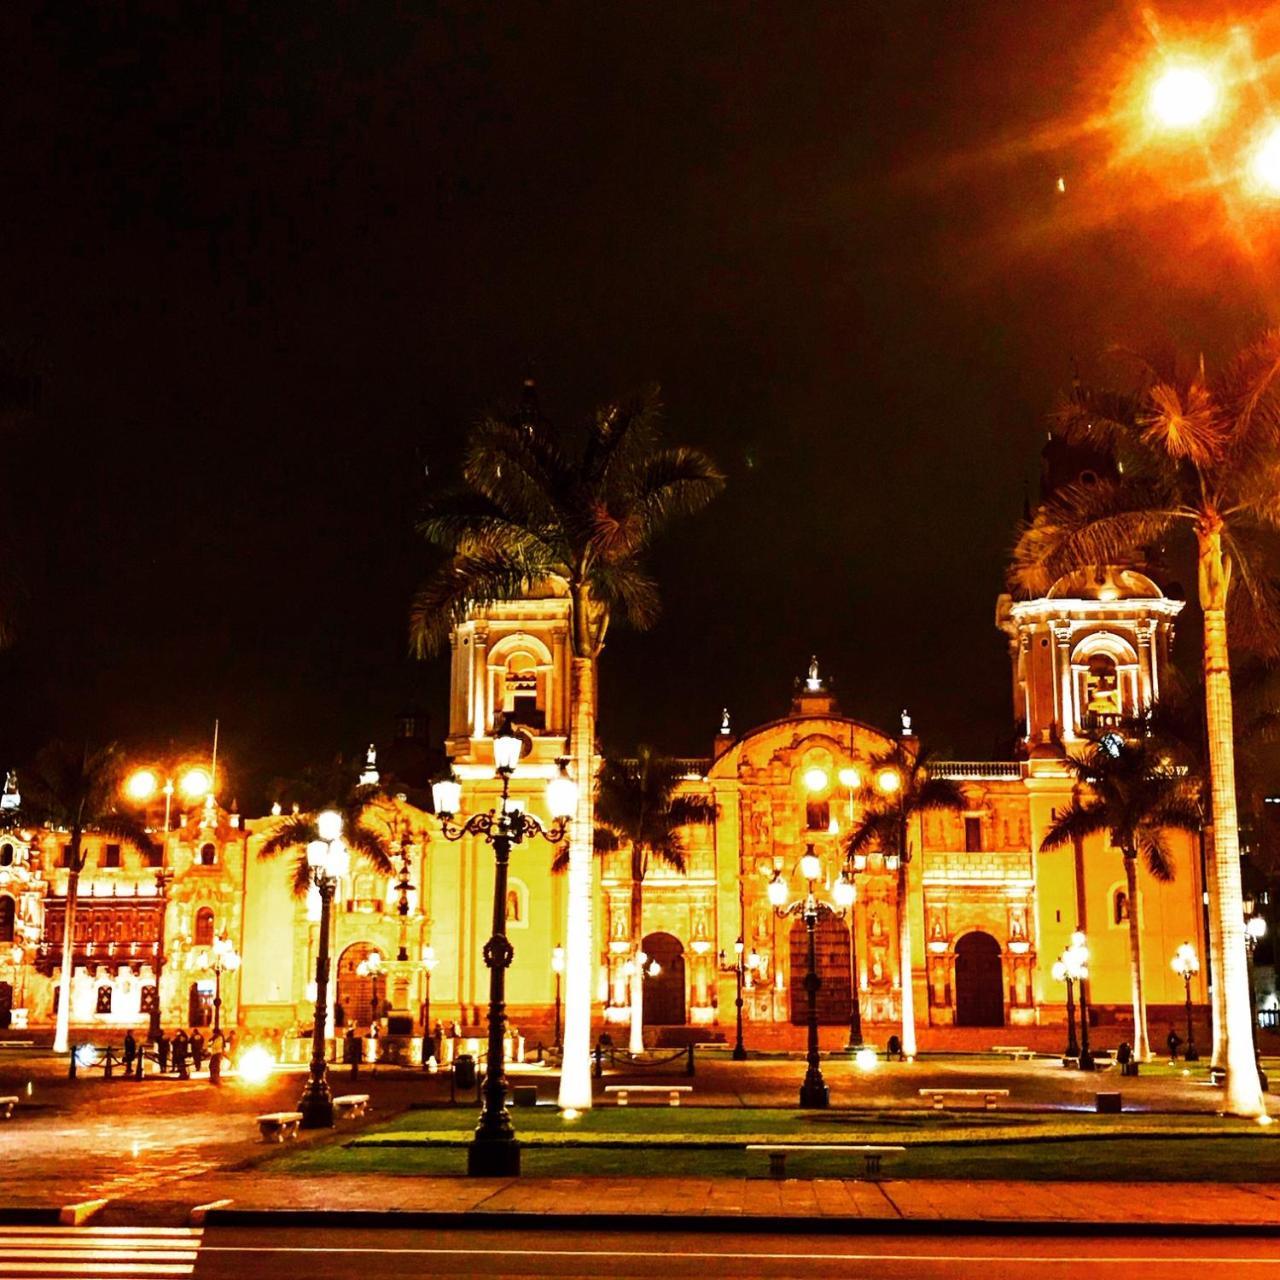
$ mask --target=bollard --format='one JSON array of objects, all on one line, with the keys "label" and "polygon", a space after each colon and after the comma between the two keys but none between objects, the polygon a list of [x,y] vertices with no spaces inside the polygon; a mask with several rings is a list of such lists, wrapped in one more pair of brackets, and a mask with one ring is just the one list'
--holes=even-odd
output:
[{"label": "bollard", "polygon": [[68,1077],[73,1080],[77,1078],[77,1058],[78,1046],[72,1044],[69,1049],[71,1049],[68,1067]]},{"label": "bollard", "polygon": [[686,1071],[686,1075],[690,1077],[695,1076],[695,1046],[691,1043],[688,1047],[688,1057]]},{"label": "bollard", "polygon": [[601,1044],[598,1041],[594,1050],[594,1076],[597,1078],[603,1078],[603,1052]]}]

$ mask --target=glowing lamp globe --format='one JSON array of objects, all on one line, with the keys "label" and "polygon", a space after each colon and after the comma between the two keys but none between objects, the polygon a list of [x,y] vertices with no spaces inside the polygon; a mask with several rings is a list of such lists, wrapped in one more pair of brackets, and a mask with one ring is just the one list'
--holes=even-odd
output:
[{"label": "glowing lamp globe", "polygon": [[735,954],[740,957],[744,953],[745,945],[743,939],[740,937],[735,940],[733,945]]},{"label": "glowing lamp globe", "polygon": [[343,827],[343,820],[341,814],[333,810],[324,810],[317,816],[316,829],[321,840],[331,842],[341,838]]},{"label": "glowing lamp globe", "polygon": [[201,799],[208,795],[212,786],[212,780],[209,773],[202,767],[193,767],[184,773],[179,783],[180,789],[188,799]]},{"label": "glowing lamp globe", "polygon": [[821,862],[818,856],[811,851],[804,853],[800,860],[800,867],[802,875],[806,880],[815,881],[821,877]]},{"label": "glowing lamp globe", "polygon": [[562,763],[557,775],[549,781],[546,791],[546,798],[550,814],[554,820],[566,820],[572,817],[577,806],[578,792],[576,784],[568,775],[565,765]]},{"label": "glowing lamp globe", "polygon": [[461,785],[454,776],[434,783],[432,787],[433,805],[437,815],[448,816],[455,814],[459,811],[461,800]]},{"label": "glowing lamp globe", "polygon": [[833,895],[836,905],[843,910],[853,905],[856,895],[854,883],[846,874],[842,874],[833,887]]},{"label": "glowing lamp globe", "polygon": [[877,1068],[878,1058],[875,1048],[864,1047],[857,1051],[854,1059],[856,1067],[862,1071],[871,1071]]},{"label": "glowing lamp globe", "polygon": [[861,777],[857,769],[851,766],[846,766],[839,769],[838,776],[839,781],[842,786],[851,790],[855,790],[861,785]]},{"label": "glowing lamp globe", "polygon": [[1051,974],[1054,981],[1062,982],[1066,980],[1067,974],[1067,969],[1065,964],[1060,960],[1052,964]]},{"label": "glowing lamp globe", "polygon": [[239,1057],[238,1070],[240,1078],[249,1084],[256,1085],[264,1083],[270,1076],[275,1066],[274,1058],[267,1050],[259,1046],[255,1046],[248,1049]]},{"label": "glowing lamp globe", "polygon": [[314,870],[325,867],[328,854],[328,844],[321,839],[308,843],[306,851],[308,866]]},{"label": "glowing lamp globe", "polygon": [[880,770],[876,776],[876,786],[883,794],[890,795],[897,793],[901,787],[902,778],[897,770],[889,766]]},{"label": "glowing lamp globe", "polygon": [[1148,101],[1149,110],[1156,123],[1162,128],[1175,131],[1192,129],[1204,123],[1214,112],[1219,100],[1219,89],[1214,77],[1203,67],[1191,65],[1167,67],[1152,84]]},{"label": "glowing lamp globe", "polygon": [[770,903],[775,907],[783,907],[788,899],[788,890],[786,882],[776,873],[769,882],[767,891]]},{"label": "glowing lamp globe", "polygon": [[504,724],[501,730],[494,736],[493,745],[495,768],[500,773],[513,774],[519,762],[523,744],[508,724]]},{"label": "glowing lamp globe", "polygon": [[551,956],[551,967],[554,973],[563,973],[565,966],[565,951],[563,946],[558,945],[553,948]]},{"label": "glowing lamp globe", "polygon": [[1256,186],[1267,195],[1280,197],[1280,124],[1274,124],[1268,130],[1253,155],[1251,163],[1251,173]]},{"label": "glowing lamp globe", "polygon": [[820,792],[826,789],[828,785],[828,774],[823,768],[814,767],[806,770],[803,776],[803,782],[806,789],[811,792]]},{"label": "glowing lamp globe", "polygon": [[155,773],[148,769],[140,769],[129,776],[125,784],[125,793],[132,801],[143,802],[154,796],[159,788],[159,781]]},{"label": "glowing lamp globe", "polygon": [[1256,941],[1262,938],[1267,933],[1267,923],[1263,917],[1254,915],[1250,917],[1246,922],[1246,930],[1249,936]]}]

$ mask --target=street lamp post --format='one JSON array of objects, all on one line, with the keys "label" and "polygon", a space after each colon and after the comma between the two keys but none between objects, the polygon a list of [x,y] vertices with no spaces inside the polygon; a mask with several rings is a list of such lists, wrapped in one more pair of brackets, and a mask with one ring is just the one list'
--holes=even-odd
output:
[{"label": "street lamp post", "polygon": [[348,869],[349,855],[342,837],[343,822],[341,814],[328,809],[318,815],[316,825],[319,838],[307,846],[306,855],[310,877],[320,896],[321,907],[319,940],[315,974],[316,995],[309,1079],[297,1107],[303,1116],[302,1128],[332,1127],[334,1122],[332,1095],[327,1081],[326,1042],[327,991],[330,965],[329,942],[331,908],[336,886]]},{"label": "street lamp post", "polygon": [[[1088,1009],[1086,984],[1089,974],[1088,965],[1089,951],[1084,933],[1078,930],[1071,935],[1070,944],[1053,968],[1054,977],[1067,982],[1069,1035],[1066,1057],[1077,1057],[1080,1070],[1093,1070],[1094,1060],[1089,1047]],[[1072,982],[1079,984],[1080,1039],[1077,1052],[1071,1003]]]},{"label": "street lamp post", "polygon": [[371,982],[371,1028],[375,1028],[380,1021],[382,1002],[379,996],[378,980],[383,971],[383,963],[381,953],[376,950],[372,950],[356,964],[356,974],[362,978],[368,977]]},{"label": "street lamp post", "polygon": [[1252,1045],[1259,1078],[1263,1091],[1267,1091],[1267,1079],[1262,1068],[1258,1038],[1258,1020],[1255,984],[1254,955],[1258,943],[1267,933],[1267,924],[1263,916],[1255,913],[1255,903],[1251,897],[1244,901],[1247,966]]},{"label": "street lamp post", "polygon": [[555,980],[554,1009],[554,1045],[557,1050],[562,1049],[562,1018],[561,989],[562,977],[565,965],[565,951],[562,945],[558,944],[552,949],[551,960],[551,966]]},{"label": "street lamp post", "polygon": [[782,918],[798,914],[804,922],[807,938],[807,967],[805,979],[807,998],[807,1071],[800,1090],[799,1101],[802,1108],[825,1108],[829,1106],[829,1091],[822,1074],[820,1060],[817,1013],[817,995],[822,982],[817,972],[815,936],[818,920],[824,916],[844,917],[844,910],[836,910],[817,898],[814,885],[821,875],[821,862],[810,844],[800,860],[801,873],[807,884],[806,894],[794,903],[786,904],[789,891],[780,871],[776,871],[768,886],[768,894],[776,916]]},{"label": "street lamp post", "polygon": [[1054,979],[1065,983],[1066,997],[1067,1042],[1064,1051],[1064,1058],[1078,1058],[1079,1052],[1075,1018],[1074,985],[1075,979],[1068,970],[1064,961],[1061,959],[1053,964],[1051,973]]},{"label": "street lamp post", "polygon": [[195,967],[211,970],[215,977],[214,1017],[212,1027],[212,1034],[216,1036],[220,1030],[220,1019],[222,1002],[221,991],[222,972],[234,972],[240,967],[241,959],[229,937],[225,933],[214,938],[211,949],[197,953]]},{"label": "street lamp post", "polygon": [[724,950],[719,952],[719,967],[721,972],[735,974],[735,986],[736,1038],[731,1057],[738,1061],[746,1060],[747,1056],[744,1040],[744,1026],[743,1015],[744,999],[743,992],[746,975],[759,967],[760,957],[754,950],[747,951],[743,937],[739,936],[734,943],[734,960],[732,964],[726,964]]},{"label": "street lamp post", "polygon": [[1172,969],[1184,980],[1186,1028],[1187,1036],[1184,1057],[1187,1062],[1199,1061],[1199,1055],[1195,1045],[1191,987],[1192,978],[1200,972],[1200,964],[1195,950],[1190,942],[1185,942],[1178,947],[1172,962]]},{"label": "street lamp post", "polygon": [[422,966],[424,974],[424,998],[422,1010],[423,1031],[421,1060],[423,1067],[427,1067],[432,1056],[431,1047],[434,1043],[430,1023],[431,979],[434,970],[439,962],[433,946],[427,943],[422,950]]},{"label": "street lamp post", "polygon": [[509,785],[520,758],[521,742],[507,722],[492,740],[496,772],[503,786],[498,810],[472,815],[456,825],[453,820],[461,801],[461,785],[453,778],[433,784],[434,805],[444,837],[454,842],[468,835],[481,837],[494,848],[495,868],[492,935],[484,947],[483,958],[490,972],[488,1052],[485,1075],[483,1107],[468,1154],[468,1174],[475,1176],[516,1176],[520,1170],[520,1147],[505,1105],[504,1052],[505,1006],[505,974],[514,953],[506,934],[506,896],[511,846],[538,835],[555,845],[564,839],[576,802],[576,788],[561,762],[559,774],[548,783],[547,800],[553,821],[549,829],[522,810],[509,806]]},{"label": "street lamp post", "polygon": [[[860,980],[857,953],[857,915],[854,904],[856,899],[854,888],[856,873],[866,869],[867,858],[865,852],[851,855],[841,881],[848,880],[849,949],[851,992],[849,1035],[846,1051],[855,1052],[862,1044],[862,1032],[860,1002]],[[854,796],[863,783],[859,770],[850,765],[839,768],[838,779],[846,793],[849,830],[852,830],[854,819]]]}]

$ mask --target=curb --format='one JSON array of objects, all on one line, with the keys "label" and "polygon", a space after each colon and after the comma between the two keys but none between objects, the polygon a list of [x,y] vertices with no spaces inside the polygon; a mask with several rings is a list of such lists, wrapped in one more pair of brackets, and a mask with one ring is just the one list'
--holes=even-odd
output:
[{"label": "curb", "polygon": [[999,1235],[1059,1237],[1083,1234],[1101,1236],[1280,1237],[1280,1224],[1152,1222],[1127,1223],[1111,1221],[1016,1219],[933,1219],[743,1215],[582,1214],[476,1211],[380,1210],[243,1209],[210,1207],[203,1222],[207,1229],[222,1226],[477,1230],[530,1230],[676,1233],[805,1234],[832,1235]]}]

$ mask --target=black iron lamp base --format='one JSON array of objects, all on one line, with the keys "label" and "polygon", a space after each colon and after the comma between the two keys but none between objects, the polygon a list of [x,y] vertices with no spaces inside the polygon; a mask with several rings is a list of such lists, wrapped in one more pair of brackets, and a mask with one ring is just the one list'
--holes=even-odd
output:
[{"label": "black iron lamp base", "polygon": [[745,1061],[748,1055],[744,1045],[735,1045],[732,1051],[731,1056],[732,1060],[737,1061]]},{"label": "black iron lamp base", "polygon": [[488,1139],[476,1137],[468,1148],[468,1175],[482,1177],[515,1177],[520,1175],[521,1144],[512,1137],[497,1139]]},{"label": "black iron lamp base", "polygon": [[1194,1046],[1189,1046],[1184,1055],[1185,1062],[1196,1062],[1200,1060],[1200,1055]]},{"label": "black iron lamp base", "polygon": [[303,1118],[300,1127],[305,1129],[328,1128],[334,1127],[334,1111],[331,1091],[325,1081],[312,1078],[308,1082],[298,1103],[298,1109]]},{"label": "black iron lamp base", "polygon": [[806,1077],[800,1089],[799,1101],[801,1108],[829,1108],[829,1089],[821,1079],[813,1079]]}]

